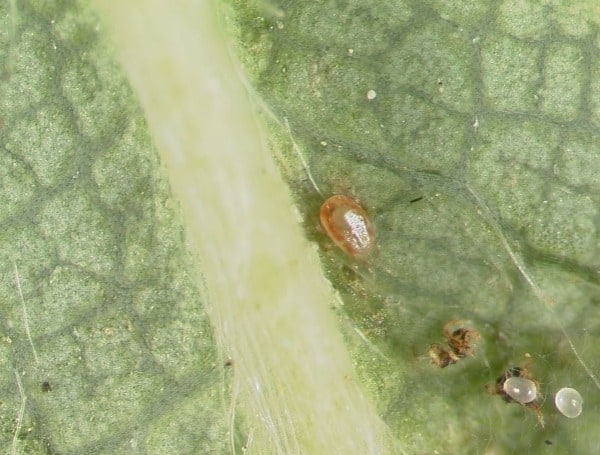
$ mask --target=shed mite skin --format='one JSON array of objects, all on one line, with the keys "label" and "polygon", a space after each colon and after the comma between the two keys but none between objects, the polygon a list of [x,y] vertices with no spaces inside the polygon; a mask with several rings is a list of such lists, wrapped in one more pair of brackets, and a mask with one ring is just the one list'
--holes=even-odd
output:
[{"label": "shed mite skin", "polygon": [[430,345],[427,352],[429,358],[432,364],[440,368],[444,368],[455,363],[469,355],[473,355],[474,349],[472,342],[480,339],[480,335],[476,330],[466,328],[461,325],[466,322],[459,320],[452,320],[444,325],[443,332],[447,346],[436,343]]},{"label": "shed mite skin", "polygon": [[375,233],[371,222],[365,210],[354,200],[346,196],[338,194],[330,197],[321,205],[320,212],[320,222],[327,235],[334,243],[339,248],[348,256],[361,261],[366,260],[371,254],[374,248],[375,242]]},{"label": "shed mite skin", "polygon": [[[544,420],[538,401],[539,395],[536,390],[539,390],[539,384],[527,369],[522,367],[511,367],[504,372],[501,376],[497,378],[495,384],[489,384],[485,386],[489,394],[498,395],[507,403],[516,403],[532,411],[536,416],[538,421],[543,428],[544,426]],[[509,378],[521,378],[531,381],[535,387],[536,391],[536,396],[532,401],[525,403],[518,402],[509,395],[506,391],[504,385]]]}]

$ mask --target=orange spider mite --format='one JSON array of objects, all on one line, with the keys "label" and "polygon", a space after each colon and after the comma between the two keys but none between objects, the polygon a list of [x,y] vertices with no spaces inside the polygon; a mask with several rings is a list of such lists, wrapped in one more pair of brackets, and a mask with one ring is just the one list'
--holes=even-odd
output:
[{"label": "orange spider mite", "polygon": [[323,228],[329,237],[344,253],[353,258],[360,260],[364,260],[369,257],[374,247],[375,241],[375,234],[372,224],[365,211],[357,202],[346,196],[342,195],[335,195],[330,197],[321,205],[320,212],[320,221]]}]

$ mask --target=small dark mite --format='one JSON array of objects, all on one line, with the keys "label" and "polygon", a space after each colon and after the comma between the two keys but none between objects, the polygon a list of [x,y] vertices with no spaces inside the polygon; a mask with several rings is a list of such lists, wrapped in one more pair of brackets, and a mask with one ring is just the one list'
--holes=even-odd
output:
[{"label": "small dark mite", "polygon": [[50,382],[46,381],[45,381],[41,383],[41,388],[42,392],[47,393],[51,391],[52,391],[53,388]]},{"label": "small dark mite", "polygon": [[[536,416],[540,425],[544,428],[544,420],[538,400],[539,396],[538,392],[539,388],[539,384],[525,367],[516,366],[507,369],[501,376],[497,378],[495,384],[490,384],[486,385],[488,392],[493,395],[498,395],[507,403],[516,403],[532,411]],[[509,381],[514,381],[514,378],[520,378],[516,386],[512,385],[508,386]]]}]

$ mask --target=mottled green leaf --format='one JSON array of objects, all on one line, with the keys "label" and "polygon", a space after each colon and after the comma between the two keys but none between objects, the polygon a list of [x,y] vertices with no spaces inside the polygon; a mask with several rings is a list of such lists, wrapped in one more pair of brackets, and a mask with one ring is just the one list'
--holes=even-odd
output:
[{"label": "mottled green leaf", "polygon": [[[600,12],[594,2],[542,1],[398,1],[375,4],[347,1],[228,3],[229,26],[272,133],[269,139],[296,198],[308,238],[321,245],[324,269],[345,302],[338,311],[362,383],[404,453],[595,453],[600,405],[598,380],[600,331],[597,193],[600,186],[600,66],[597,59]],[[85,2],[4,1],[0,2],[0,360],[4,373],[0,386],[0,450],[4,453],[230,453],[232,435],[227,375],[218,364],[217,348],[194,278],[193,261],[188,258],[177,204],[173,202],[141,112],[97,19]],[[375,222],[378,251],[365,263],[358,263],[336,249],[318,227],[318,206],[332,193],[343,193],[360,201]],[[531,411],[485,391],[507,367],[526,364],[540,384],[544,428]],[[482,335],[474,355],[440,370],[426,358],[430,343],[444,343],[443,325],[453,319],[464,319]],[[576,387],[584,397],[584,413],[572,421],[557,413],[552,396],[562,386]]]},{"label": "mottled green leaf", "polygon": [[178,207],[171,199],[167,184],[149,136],[143,115],[102,31],[99,19],[85,2],[0,1],[0,198],[2,209],[0,215],[0,363],[3,372],[0,384],[0,454],[224,453],[231,447],[225,395],[226,381],[213,342],[212,332],[190,270]]},{"label": "mottled green leaf", "polygon": [[[322,245],[326,272],[344,298],[345,312],[353,319],[355,361],[385,420],[409,453],[594,453],[596,445],[594,430],[599,414],[598,352],[600,321],[598,185],[600,181],[598,26],[600,13],[594,2],[497,2],[397,1],[370,5],[354,1],[270,2],[266,5],[232,2],[241,58],[260,97],[265,100],[274,129],[297,146],[275,144],[304,216],[307,235]],[[377,233],[378,252],[364,265],[338,251],[317,227],[318,204],[335,192],[358,199],[373,219]],[[530,409],[507,403],[486,391],[507,368],[526,365],[540,384],[544,428]],[[481,334],[475,356],[441,370],[430,364],[426,354],[430,343],[444,343],[442,329],[447,321],[464,320]],[[572,421],[562,416],[554,406],[554,394],[563,386],[576,387],[584,396],[584,414]]]}]

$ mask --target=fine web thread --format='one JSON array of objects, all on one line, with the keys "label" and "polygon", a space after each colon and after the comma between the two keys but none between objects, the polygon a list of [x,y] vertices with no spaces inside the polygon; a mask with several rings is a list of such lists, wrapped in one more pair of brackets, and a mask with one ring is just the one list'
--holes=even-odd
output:
[{"label": "fine web thread", "polygon": [[467,189],[475,199],[480,210],[482,216],[487,223],[492,228],[510,257],[522,276],[533,291],[535,295],[545,306],[552,315],[556,323],[566,340],[571,350],[580,364],[594,383],[596,387],[600,391],[600,382],[597,377],[580,355],[562,323],[561,323],[552,307],[556,303],[544,293],[529,273],[521,257],[513,250],[501,229],[498,222],[491,213],[491,211],[480,196],[466,183]]},{"label": "fine web thread", "polygon": [[18,439],[19,434],[21,430],[24,414],[26,401],[26,397],[24,391],[21,379],[16,369],[15,368],[14,373],[19,392],[20,400],[20,406],[18,416],[16,420],[16,427],[13,436],[11,451],[11,455],[16,455],[17,451]]},{"label": "fine web thread", "polygon": [[321,190],[310,170],[310,168],[305,156],[294,139],[289,122],[287,117],[283,117],[283,126],[280,119],[256,92],[256,91],[243,73],[239,73],[240,79],[248,92],[254,95],[251,99],[260,112],[264,113],[270,120],[281,127],[285,126],[288,138],[290,140],[294,152],[298,158],[308,179],[315,190],[321,197],[325,198],[324,194]]},{"label": "fine web thread", "polygon": [[23,321],[25,332],[33,353],[36,364],[39,362],[38,356],[33,341],[30,330],[29,319],[25,302],[22,290],[20,278],[16,262],[13,262],[14,268],[15,279],[17,287],[18,294],[22,305],[23,317]]},{"label": "fine web thread", "polygon": [[311,183],[317,192],[322,198],[324,195],[317,184],[311,172],[305,157],[297,144],[293,139],[289,123],[287,118],[284,118],[285,124],[287,130],[295,152],[297,155]]}]

